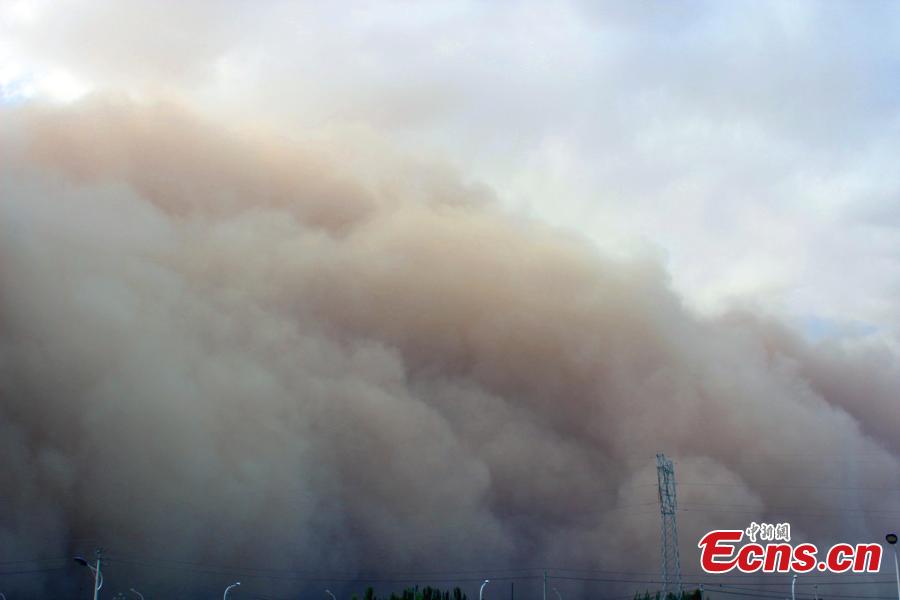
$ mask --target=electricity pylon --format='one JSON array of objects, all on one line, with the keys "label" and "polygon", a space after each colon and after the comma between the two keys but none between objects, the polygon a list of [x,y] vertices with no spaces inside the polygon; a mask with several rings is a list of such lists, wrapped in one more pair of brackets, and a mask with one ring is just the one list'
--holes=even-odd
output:
[{"label": "electricity pylon", "polygon": [[661,519],[661,555],[663,588],[661,593],[664,599],[670,592],[680,596],[683,590],[682,585],[676,521],[676,512],[677,508],[675,478],[673,462],[666,458],[664,454],[660,453],[656,455],[657,461],[658,485]]}]

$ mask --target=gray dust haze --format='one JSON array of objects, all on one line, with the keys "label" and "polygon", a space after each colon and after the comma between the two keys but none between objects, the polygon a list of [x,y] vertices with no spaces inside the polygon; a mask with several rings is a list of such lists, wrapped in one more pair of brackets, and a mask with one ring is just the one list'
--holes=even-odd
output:
[{"label": "gray dust haze", "polygon": [[[59,110],[4,109],[0,151],[0,541],[4,560],[65,557],[101,546],[147,588],[178,580],[181,592],[218,590],[219,578],[165,568],[163,560],[353,577],[382,574],[543,566],[648,572],[657,570],[659,533],[654,454],[663,451],[677,460],[683,571],[697,573],[696,541],[704,531],[758,521],[792,521],[794,538],[815,541],[877,541],[896,516],[900,447],[900,374],[889,350],[871,345],[810,344],[780,324],[749,312],[704,319],[684,307],[656,259],[605,257],[584,240],[503,213],[485,190],[442,171],[403,165],[352,139],[306,144],[204,121],[183,110],[94,99]],[[83,573],[63,571],[8,584],[27,590],[83,589]]]}]

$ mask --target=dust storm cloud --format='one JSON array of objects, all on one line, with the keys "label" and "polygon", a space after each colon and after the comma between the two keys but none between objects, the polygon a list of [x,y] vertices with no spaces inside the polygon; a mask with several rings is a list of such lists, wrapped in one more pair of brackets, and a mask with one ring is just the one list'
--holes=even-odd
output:
[{"label": "dust storm cloud", "polygon": [[[0,543],[8,557],[57,557],[103,545],[112,555],[343,574],[541,566],[649,571],[658,563],[654,454],[662,450],[677,459],[680,502],[687,507],[743,507],[743,513],[690,512],[681,520],[684,569],[695,572],[691,550],[704,528],[740,525],[752,519],[786,520],[783,506],[874,511],[847,516],[792,516],[796,535],[823,544],[849,533],[879,540],[897,496],[876,490],[898,487],[898,373],[887,349],[808,344],[783,326],[748,313],[712,319],[695,316],[670,289],[665,269],[653,258],[616,259],[547,226],[511,217],[491,202],[490,193],[449,177],[419,172],[350,148],[356,140],[300,145],[199,119],[185,110],[94,99],[62,109],[4,109],[0,178],[0,450],[5,467],[0,474]],[[23,589],[53,590],[55,575],[19,582]]]}]

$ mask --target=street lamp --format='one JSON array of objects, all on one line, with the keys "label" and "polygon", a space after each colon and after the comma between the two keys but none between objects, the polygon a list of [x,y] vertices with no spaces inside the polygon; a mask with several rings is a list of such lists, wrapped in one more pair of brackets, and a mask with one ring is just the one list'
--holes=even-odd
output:
[{"label": "street lamp", "polygon": [[242,584],[239,582],[235,582],[227,587],[224,592],[223,596],[223,600],[227,600],[228,595],[231,589],[235,587],[239,586]]},{"label": "street lamp", "polygon": [[797,577],[796,573],[792,577],[792,582],[791,587],[792,597],[791,595],[792,600],[796,600],[795,595],[795,586],[797,578]]},{"label": "street lamp", "polygon": [[94,574],[94,590],[93,599],[98,600],[99,596],[99,592],[103,585],[103,578],[101,568],[101,558],[98,550],[96,567],[90,565],[86,559],[80,556],[73,557],[73,560],[77,563],[90,569]]},{"label": "street lamp", "polygon": [[140,600],[144,600],[144,598],[142,594],[140,592],[133,588],[130,588],[130,591],[139,597]]},{"label": "street lamp", "polygon": [[898,540],[898,537],[896,533],[890,533],[885,536],[885,540],[892,546],[894,554],[895,569],[895,573],[897,584],[898,596],[898,600],[900,600],[900,565],[898,565],[898,557],[896,545]]},{"label": "street lamp", "polygon": [[562,598],[560,593],[555,587],[553,588],[552,588],[554,593],[557,595],[558,600],[562,600]]},{"label": "street lamp", "polygon": [[336,600],[336,598],[335,596],[330,590],[326,589],[325,592],[330,596],[332,600]]},{"label": "street lamp", "polygon": [[485,587],[490,581],[486,579],[481,585],[479,591],[479,600],[483,600],[483,591]]}]

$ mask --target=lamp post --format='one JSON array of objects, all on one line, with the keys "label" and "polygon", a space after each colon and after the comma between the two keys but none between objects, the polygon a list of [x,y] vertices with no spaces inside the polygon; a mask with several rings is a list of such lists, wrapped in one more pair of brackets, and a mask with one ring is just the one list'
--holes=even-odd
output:
[{"label": "lamp post", "polygon": [[898,540],[898,537],[896,533],[890,533],[885,536],[885,540],[892,546],[894,555],[895,571],[895,575],[897,583],[898,600],[900,600],[900,565],[898,565],[898,557],[896,545]]},{"label": "lamp post", "polygon": [[485,587],[490,582],[487,578],[481,585],[479,591],[479,600],[483,600],[483,591]]},{"label": "lamp post", "polygon": [[242,584],[239,582],[235,582],[227,587],[224,592],[223,596],[223,600],[227,600],[228,595],[231,589],[235,587],[239,586]]},{"label": "lamp post", "polygon": [[98,600],[99,596],[99,592],[103,585],[103,578],[101,568],[101,561],[100,550],[97,553],[97,558],[96,567],[92,566],[86,559],[80,556],[73,557],[73,560],[77,563],[90,569],[94,574],[94,588],[93,599]]},{"label": "lamp post", "polygon": [[791,591],[792,595],[791,598],[792,600],[796,600],[795,595],[795,586],[797,578],[797,577],[795,573],[792,577]]},{"label": "lamp post", "polygon": [[336,598],[334,594],[328,589],[326,589],[325,592],[330,596],[332,600],[336,600]]},{"label": "lamp post", "polygon": [[133,588],[130,588],[130,591],[140,598],[140,600],[144,600],[144,598],[142,594],[140,592]]},{"label": "lamp post", "polygon": [[552,588],[558,599],[558,600],[562,600],[562,598],[560,593],[555,587],[553,588]]}]

